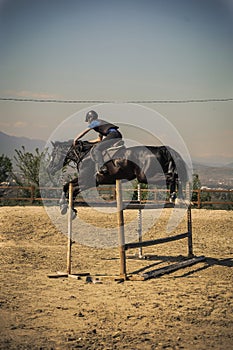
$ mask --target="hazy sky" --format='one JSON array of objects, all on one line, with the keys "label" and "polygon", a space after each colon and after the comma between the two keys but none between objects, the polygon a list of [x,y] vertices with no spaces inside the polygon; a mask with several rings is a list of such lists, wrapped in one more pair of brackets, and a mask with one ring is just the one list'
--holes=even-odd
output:
[{"label": "hazy sky", "polygon": [[[0,0],[0,97],[10,97],[116,101],[139,100],[176,100],[233,97],[233,0],[80,0],[42,0],[38,1],[24,0]],[[233,161],[233,102],[210,102],[212,103],[156,104],[145,105],[158,111],[175,126],[185,141],[192,157],[209,161],[218,159],[221,163]],[[70,115],[87,106],[83,104],[68,104],[17,102],[0,101],[0,130],[9,134],[46,140],[57,126]],[[77,133],[81,131],[77,120]]]}]

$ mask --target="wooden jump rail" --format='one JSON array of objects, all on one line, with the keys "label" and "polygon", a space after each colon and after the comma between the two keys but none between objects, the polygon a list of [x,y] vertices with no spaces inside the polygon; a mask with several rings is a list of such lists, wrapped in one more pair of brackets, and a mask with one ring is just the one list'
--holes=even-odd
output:
[{"label": "wooden jump rail", "polygon": [[[139,242],[125,243],[124,220],[124,209],[136,209],[140,210],[144,208],[144,204],[133,205],[129,204],[125,206],[122,199],[122,191],[121,180],[116,180],[116,195],[117,211],[118,233],[120,264],[119,276],[98,276],[98,280],[102,278],[112,278],[116,280],[147,280],[147,279],[160,276],[166,273],[170,273],[179,269],[187,267],[203,261],[205,258],[204,256],[196,257],[193,253],[192,230],[191,205],[188,206],[187,213],[187,232],[173,236],[146,241],[142,241],[141,232],[142,232],[140,211],[139,214],[138,220],[139,226],[138,230],[139,236]],[[142,258],[142,247],[146,247],[171,242],[187,238],[188,242],[188,257],[186,260],[158,269],[141,274],[142,275],[127,274],[126,253],[127,249],[139,248],[139,258]],[[68,232],[67,255],[67,273],[59,273],[55,275],[49,275],[48,277],[54,278],[61,277],[72,277],[78,279],[84,277],[91,282],[94,278],[89,273],[81,274],[73,274],[72,271],[71,261],[72,245],[72,225],[73,203],[73,186],[70,182],[69,189],[69,199],[68,222]],[[152,208],[158,208],[155,204]]]},{"label": "wooden jump rail", "polygon": [[[154,240],[144,241],[140,242],[136,242],[125,244],[125,250],[142,247],[146,247],[155,245],[160,244],[166,243],[179,240],[185,238],[187,238],[189,235],[188,231],[187,233],[180,234],[175,236],[162,238]],[[189,255],[192,256],[192,255],[193,254]]]}]

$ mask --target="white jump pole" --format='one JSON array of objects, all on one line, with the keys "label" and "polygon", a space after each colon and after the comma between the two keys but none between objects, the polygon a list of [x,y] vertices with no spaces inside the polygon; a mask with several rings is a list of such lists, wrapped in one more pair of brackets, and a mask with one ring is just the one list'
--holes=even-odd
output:
[{"label": "white jump pole", "polygon": [[[138,241],[141,242],[142,242],[142,209],[138,209],[138,231],[137,229],[138,235]],[[141,204],[141,187],[140,182],[137,187],[137,194],[139,203]],[[143,258],[142,247],[139,247],[138,254],[139,258]]]}]

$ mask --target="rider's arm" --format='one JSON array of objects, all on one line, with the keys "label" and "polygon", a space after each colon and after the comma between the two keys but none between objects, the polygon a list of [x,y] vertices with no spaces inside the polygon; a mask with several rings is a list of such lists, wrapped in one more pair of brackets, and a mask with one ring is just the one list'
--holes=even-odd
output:
[{"label": "rider's arm", "polygon": [[[88,128],[86,129],[75,137],[73,142],[74,146],[76,142],[77,141],[85,135],[91,130],[92,130],[92,128]],[[100,142],[102,140],[102,136],[100,134],[98,138],[94,140],[91,140],[88,142],[93,143]]]},{"label": "rider's arm", "polygon": [[102,141],[102,137],[103,138],[100,134],[98,138],[93,140],[89,140],[90,143],[96,143]]},{"label": "rider's arm", "polygon": [[77,141],[85,135],[91,130],[93,129],[88,128],[86,129],[75,137],[73,142],[75,146],[76,141]]}]

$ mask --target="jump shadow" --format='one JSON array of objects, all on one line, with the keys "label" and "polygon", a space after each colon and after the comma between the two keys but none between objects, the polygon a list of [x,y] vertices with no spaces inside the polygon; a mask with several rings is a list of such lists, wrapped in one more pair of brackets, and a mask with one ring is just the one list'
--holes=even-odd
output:
[{"label": "jump shadow", "polygon": [[[187,256],[181,256],[183,255],[176,256],[154,255],[144,255],[141,259],[136,255],[128,255],[126,260],[134,260],[152,262],[152,263],[133,271],[130,271],[129,274],[134,275],[141,274],[149,271],[153,268],[158,267],[158,270],[163,269],[164,263],[171,264],[171,263],[176,264],[183,262],[188,260]],[[202,264],[201,268],[194,264],[192,266],[193,268],[187,272],[183,273],[184,274],[178,276],[174,276],[174,278],[181,278],[188,277],[192,275],[205,270],[213,266],[222,266],[232,268],[233,266],[233,259],[231,258],[220,259],[209,257],[205,257],[204,261],[196,262]],[[119,258],[105,258],[102,260],[119,260]]]},{"label": "jump shadow", "polygon": [[222,259],[218,259],[210,257],[206,257],[205,261],[204,262],[204,266],[200,267],[196,269],[183,274],[182,276],[176,277],[174,278],[187,277],[192,275],[195,273],[203,271],[213,266],[222,266],[232,268],[233,266],[233,259],[231,258]]},{"label": "jump shadow", "polygon": [[181,255],[177,256],[173,256],[151,255],[144,255],[142,256],[144,257],[140,258],[137,255],[133,256],[127,256],[127,260],[132,260],[130,259],[141,261],[149,261],[147,262],[153,261],[157,261],[153,263],[136,270],[129,273],[133,275],[138,274],[145,272],[148,272],[154,267],[158,266],[158,270],[159,269],[164,267],[164,265],[161,267],[159,266],[165,263],[170,264],[170,263],[177,264],[179,263],[187,260],[187,257]]},{"label": "jump shadow", "polygon": [[[174,276],[174,278],[181,278],[190,276],[197,273],[205,270],[213,266],[222,266],[232,268],[233,266],[233,259],[231,258],[220,259],[209,257],[204,257],[206,258],[202,261],[196,263],[198,264],[202,264],[201,268],[194,264],[192,266],[193,268],[187,272],[185,272],[181,275],[177,276]],[[165,263],[172,263],[177,264],[181,262],[189,260],[188,259],[188,258],[184,256],[166,256],[148,255],[144,257],[144,260],[149,261],[158,261],[131,272],[129,273],[133,274],[131,275],[138,274],[149,271],[154,267],[158,266],[158,271],[160,268],[159,264],[160,265],[164,264]],[[163,265],[162,269],[165,266]]]}]

